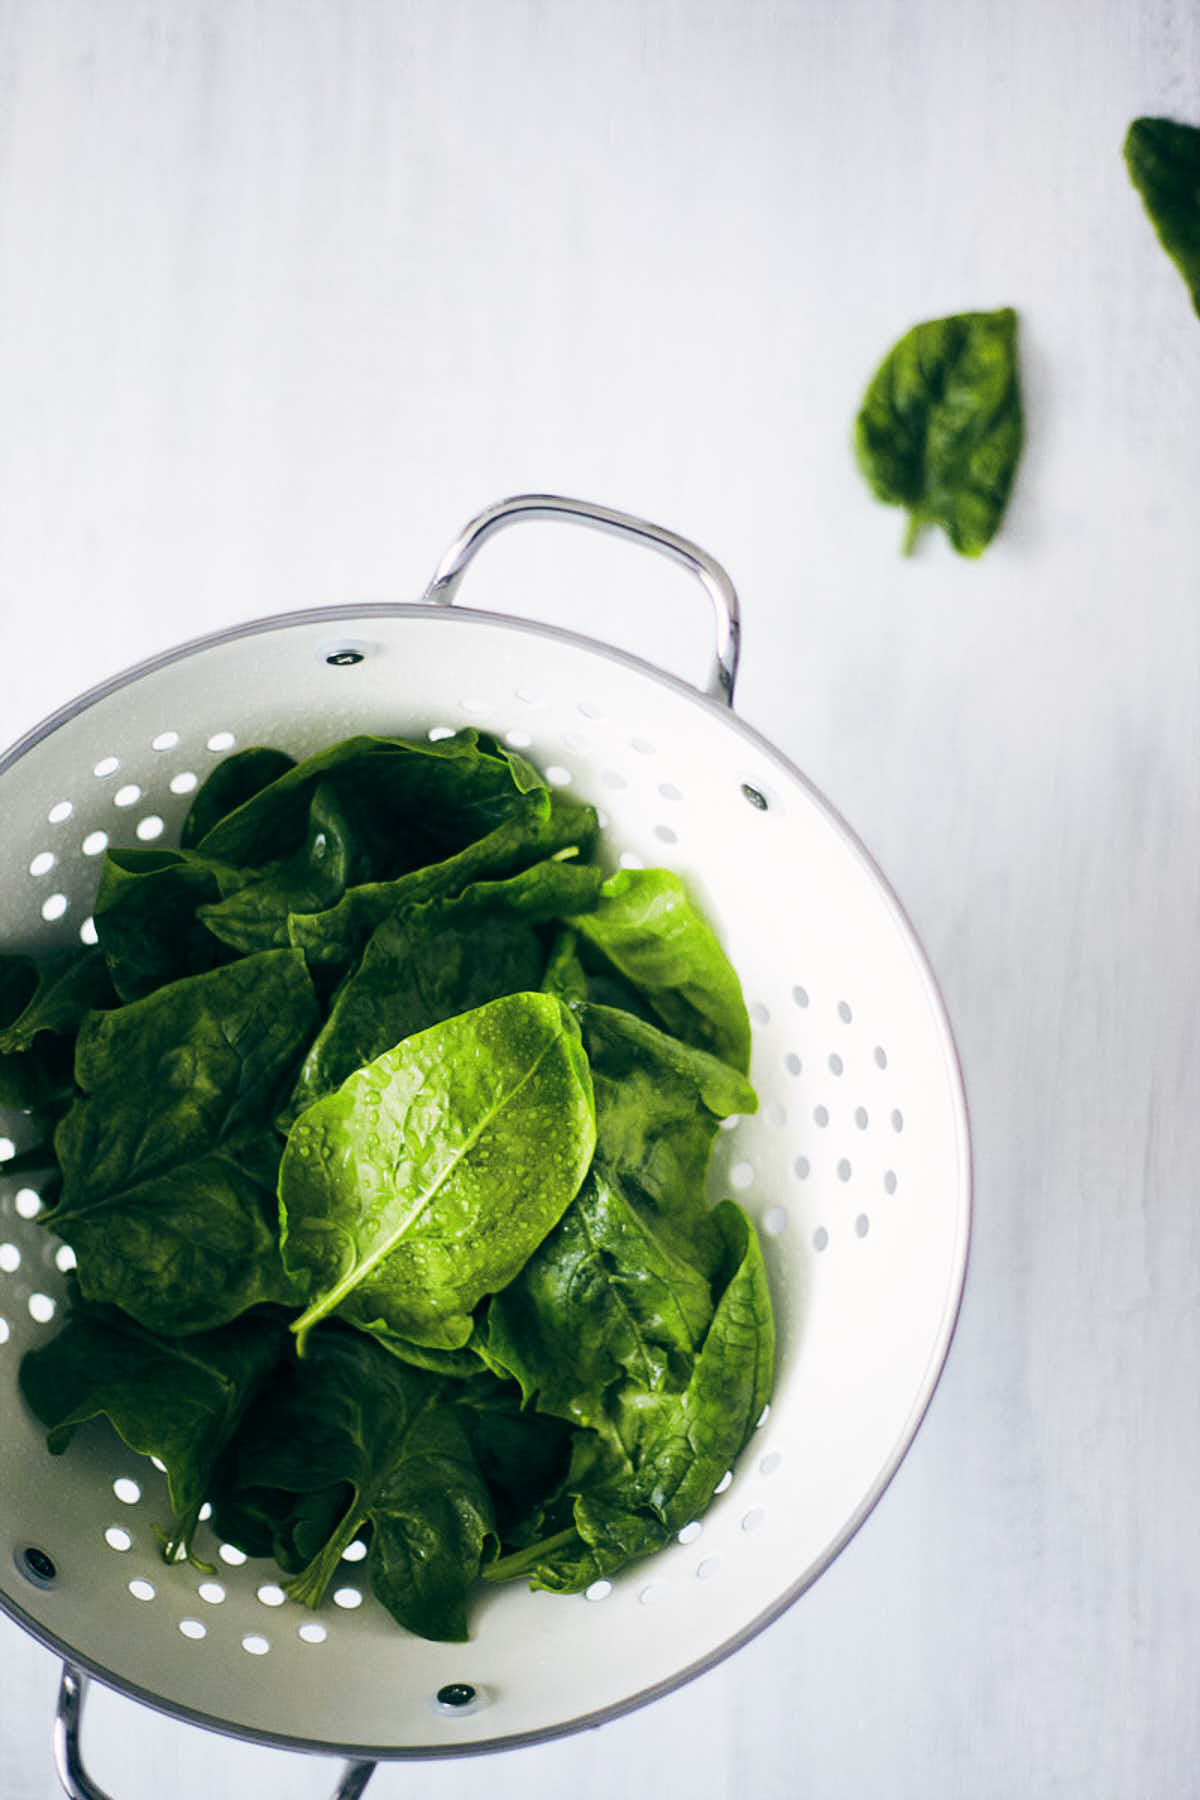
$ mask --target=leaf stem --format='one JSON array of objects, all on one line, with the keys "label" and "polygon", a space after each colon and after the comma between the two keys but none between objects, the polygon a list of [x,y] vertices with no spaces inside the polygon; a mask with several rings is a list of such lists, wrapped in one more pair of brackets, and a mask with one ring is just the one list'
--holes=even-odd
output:
[{"label": "leaf stem", "polygon": [[907,527],[901,548],[901,554],[906,557],[911,556],[918,538],[923,528],[925,521],[918,512],[912,511],[909,516]]},{"label": "leaf stem", "polygon": [[569,1527],[525,1548],[499,1558],[481,1571],[484,1581],[501,1582],[531,1573],[544,1558],[570,1545],[583,1543],[574,1527]]}]

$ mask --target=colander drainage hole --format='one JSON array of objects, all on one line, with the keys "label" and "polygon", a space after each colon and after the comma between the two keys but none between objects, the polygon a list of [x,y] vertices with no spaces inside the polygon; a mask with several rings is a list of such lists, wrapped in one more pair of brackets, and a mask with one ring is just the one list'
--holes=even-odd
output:
[{"label": "colander drainage hole", "polygon": [[127,1477],[119,1477],[113,1483],[113,1493],[118,1500],[127,1505],[134,1505],[141,1499],[141,1488],[135,1480]]},{"label": "colander drainage hole", "polygon": [[218,753],[230,750],[235,746],[236,740],[235,735],[230,730],[215,732],[207,741],[207,749],[212,752]]},{"label": "colander drainage hole", "polygon": [[144,1602],[152,1601],[156,1596],[156,1589],[152,1583],[142,1578],[135,1578],[128,1583],[128,1590],[135,1599]]},{"label": "colander drainage hole", "polygon": [[185,795],[194,791],[198,784],[198,777],[194,772],[185,770],[178,773],[172,777],[169,783],[170,791],[177,795]]},{"label": "colander drainage hole", "polygon": [[105,1541],[112,1550],[119,1552],[126,1552],[131,1548],[133,1540],[131,1535],[125,1528],[118,1526],[109,1526],[104,1533]]},{"label": "colander drainage hole", "polygon": [[224,1603],[226,1596],[226,1591],[223,1585],[214,1581],[204,1581],[197,1587],[197,1595],[208,1605],[218,1605]]},{"label": "colander drainage hole", "polygon": [[298,1629],[298,1635],[301,1641],[310,1644],[318,1644],[324,1642],[328,1635],[326,1627],[317,1621],[309,1621],[300,1625]]},{"label": "colander drainage hole", "polygon": [[822,1252],[827,1248],[829,1241],[829,1233],[825,1227],[819,1226],[813,1232],[812,1241],[814,1249],[818,1252]]},{"label": "colander drainage hole", "polygon": [[207,1627],[199,1620],[192,1618],[185,1618],[179,1621],[178,1629],[182,1635],[191,1640],[198,1641],[207,1636]]},{"label": "colander drainage hole", "polygon": [[24,1219],[29,1220],[38,1216],[42,1207],[41,1197],[33,1188],[25,1187],[17,1191],[14,1203],[18,1215]]},{"label": "colander drainage hole", "polygon": [[701,1534],[702,1528],[700,1521],[691,1521],[682,1528],[677,1535],[679,1544],[686,1545],[696,1541]]},{"label": "colander drainage hole", "polygon": [[897,1186],[897,1177],[894,1171],[889,1169],[884,1173],[883,1182],[884,1189],[887,1194],[892,1195],[896,1192]]},{"label": "colander drainage hole", "polygon": [[267,1654],[270,1648],[270,1640],[259,1634],[249,1634],[242,1639],[242,1647],[248,1654],[259,1656]]},{"label": "colander drainage hole", "polygon": [[612,1593],[612,1583],[605,1579],[598,1579],[589,1585],[585,1592],[585,1599],[592,1602],[598,1602],[607,1598]]},{"label": "colander drainage hole", "polygon": [[696,1568],[696,1577],[702,1581],[710,1579],[719,1572],[721,1561],[720,1556],[715,1555],[703,1558]]},{"label": "colander drainage hole", "polygon": [[72,802],[68,800],[63,800],[54,804],[47,813],[47,821],[53,824],[59,824],[70,818],[74,810]]},{"label": "colander drainage hole", "polygon": [[332,1596],[335,1605],[345,1610],[353,1610],[362,1605],[363,1596],[360,1590],[351,1586],[347,1586],[336,1589]]}]

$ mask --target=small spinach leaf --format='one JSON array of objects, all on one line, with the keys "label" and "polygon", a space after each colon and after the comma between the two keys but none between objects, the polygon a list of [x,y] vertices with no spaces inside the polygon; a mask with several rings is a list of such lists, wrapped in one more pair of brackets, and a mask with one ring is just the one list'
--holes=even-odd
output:
[{"label": "small spinach leaf", "polygon": [[163,1549],[168,1561],[188,1552],[215,1465],[252,1398],[286,1349],[288,1338],[281,1315],[253,1313],[216,1331],[175,1340],[145,1331],[117,1308],[79,1305],[54,1339],[24,1355],[19,1370],[20,1387],[28,1405],[48,1429],[47,1445],[53,1454],[62,1453],[79,1425],[103,1413],[128,1446],[164,1464],[175,1522]]},{"label": "small spinach leaf", "polygon": [[622,870],[605,880],[597,910],[570,920],[582,939],[596,950],[643,996],[667,1030],[689,1044],[710,1052],[743,1074],[750,1064],[750,1025],[739,981],[710,926],[691,902],[680,879],[668,870]]},{"label": "small spinach leaf", "polygon": [[491,1002],[408,1039],[350,1076],[340,1089],[302,1112],[290,1133],[279,1176],[283,1257],[288,1270],[311,1283],[313,1299],[294,1327],[302,1348],[312,1325],[336,1309],[353,1323],[382,1324],[417,1343],[454,1350],[468,1342],[477,1301],[506,1284],[562,1214],[579,1187],[594,1150],[595,1126],[590,1076],[576,1021],[553,996],[520,992]]},{"label": "small spinach leaf", "polygon": [[1195,311],[1200,315],[1200,128],[1163,118],[1141,117],[1131,123],[1123,146],[1129,177],[1140,194],[1159,241],[1176,265],[1187,284]]},{"label": "small spinach leaf", "polygon": [[75,1078],[81,1092],[58,1128],[54,1145],[63,1176],[62,1198],[44,1222],[77,1251],[79,1284],[86,1299],[119,1304],[148,1329],[175,1334],[213,1328],[261,1300],[297,1301],[299,1295],[281,1263],[270,1212],[280,1148],[270,1123],[317,1020],[312,986],[299,951],[269,951],[172,984],[114,1011],[90,1014],[76,1039]]},{"label": "small spinach leaf", "polygon": [[957,315],[917,324],[898,341],[872,377],[855,424],[855,451],[860,469],[878,500],[906,508],[910,516],[904,547],[907,554],[924,524],[942,525],[956,551],[971,558],[980,555],[996,534],[1006,508],[1022,446],[1023,421],[1017,362],[1017,316],[1012,309]]},{"label": "small spinach leaf", "polygon": [[0,1055],[14,1055],[28,1050],[41,1032],[74,1035],[89,1010],[110,1008],[118,1002],[103,957],[99,950],[80,948],[37,959],[24,956],[0,956]]},{"label": "small spinach leaf", "polygon": [[599,1577],[610,1575],[631,1559],[657,1549],[708,1505],[716,1485],[749,1438],[771,1391],[774,1354],[773,1321],[760,1248],[752,1227],[736,1204],[724,1201],[714,1212],[727,1242],[729,1274],[687,1386],[674,1407],[662,1411],[629,1472],[616,1472],[603,1456],[577,1462],[572,1523],[549,1537],[498,1559],[483,1572],[488,1581],[528,1576],[532,1585],[558,1592],[578,1592]]}]

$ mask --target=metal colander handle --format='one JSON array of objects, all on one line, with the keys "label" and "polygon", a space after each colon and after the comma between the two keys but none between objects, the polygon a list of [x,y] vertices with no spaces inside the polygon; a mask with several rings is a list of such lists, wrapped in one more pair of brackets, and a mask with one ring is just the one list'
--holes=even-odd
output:
[{"label": "metal colander handle", "polygon": [[629,514],[581,500],[545,494],[525,494],[504,499],[475,516],[446,551],[423,597],[426,602],[451,605],[464,572],[484,542],[498,530],[525,519],[548,519],[573,522],[631,539],[670,557],[692,573],[708,594],[713,609],[715,638],[713,667],[702,691],[731,707],[740,648],[740,614],[736,591],[724,568],[695,543],[661,526]]},{"label": "metal colander handle", "polygon": [[[81,1718],[88,1685],[87,1677],[70,1663],[63,1663],[54,1729],[54,1760],[62,1787],[71,1800],[109,1800],[109,1796],[90,1779],[83,1762],[80,1741]],[[332,1800],[357,1800],[363,1793],[376,1766],[373,1761],[347,1763]]]}]

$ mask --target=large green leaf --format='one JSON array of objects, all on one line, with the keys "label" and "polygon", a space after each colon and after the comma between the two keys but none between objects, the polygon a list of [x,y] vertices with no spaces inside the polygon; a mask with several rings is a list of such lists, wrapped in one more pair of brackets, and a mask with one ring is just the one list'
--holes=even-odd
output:
[{"label": "large green leaf", "polygon": [[917,324],[896,343],[872,378],[856,420],[854,443],[859,467],[877,498],[908,510],[907,552],[926,523],[943,526],[956,552],[972,558],[981,554],[998,530],[1008,501],[1023,441],[1023,420],[1017,360],[1017,316],[1012,309],[956,315]]},{"label": "large green leaf", "polygon": [[1200,127],[1156,117],[1142,117],[1132,121],[1125,140],[1124,155],[1129,175],[1140,195],[1160,243],[1176,265],[1187,284],[1195,311],[1200,315]]},{"label": "large green leaf", "polygon": [[272,1195],[280,1148],[270,1124],[316,1023],[316,1005],[303,957],[295,950],[271,951],[174,983],[112,1012],[90,1014],[76,1042],[75,1078],[82,1093],[59,1126],[54,1144],[64,1180],[61,1200],[45,1222],[77,1250],[79,1284],[87,1299],[119,1304],[149,1329],[173,1334],[213,1328],[261,1300],[297,1301],[299,1294],[279,1259]]},{"label": "large green leaf", "polygon": [[460,1348],[471,1335],[473,1309],[483,1296],[505,1286],[559,1218],[580,1186],[594,1149],[595,1127],[590,1075],[576,1022],[555,997],[518,992],[411,1037],[350,1076],[340,1089],[302,1112],[291,1131],[279,1174],[284,1260],[290,1271],[310,1284],[313,1299],[294,1327],[302,1344],[312,1325],[333,1311],[367,1327],[377,1322],[419,1344]]},{"label": "large green leaf", "polygon": [[289,1342],[281,1315],[254,1313],[214,1331],[173,1340],[144,1330],[116,1307],[77,1307],[56,1337],[24,1355],[18,1374],[25,1401],[48,1429],[47,1446],[55,1455],[63,1452],[80,1423],[104,1414],[131,1449],[159,1460],[165,1470],[175,1522],[165,1538],[167,1559],[187,1551],[219,1456],[232,1436],[246,1408]]},{"label": "large green leaf", "polygon": [[189,975],[200,973],[228,959],[228,953],[197,917],[200,908],[238,890],[247,878],[244,873],[188,851],[139,847],[110,849],[105,856],[94,911],[97,939],[119,996],[126,1001],[141,999],[158,988]]}]

